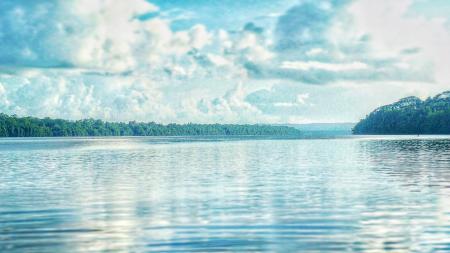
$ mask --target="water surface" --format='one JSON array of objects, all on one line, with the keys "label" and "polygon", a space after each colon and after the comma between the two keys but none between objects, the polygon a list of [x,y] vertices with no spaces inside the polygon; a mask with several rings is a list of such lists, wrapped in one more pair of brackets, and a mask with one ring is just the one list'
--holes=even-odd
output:
[{"label": "water surface", "polygon": [[354,138],[281,140],[273,139],[190,137],[152,138],[70,138],[0,139],[0,252],[117,252],[244,251],[295,252],[450,252],[450,138],[444,136],[428,137],[360,137]]}]

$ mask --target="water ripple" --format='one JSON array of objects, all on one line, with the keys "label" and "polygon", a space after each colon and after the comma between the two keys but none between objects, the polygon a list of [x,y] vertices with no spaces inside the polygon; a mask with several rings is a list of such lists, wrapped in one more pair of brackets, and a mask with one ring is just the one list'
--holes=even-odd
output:
[{"label": "water ripple", "polygon": [[393,136],[331,139],[285,140],[244,139],[171,137],[145,138],[0,139],[0,252],[162,252],[209,251],[330,252],[450,252],[450,139],[446,137],[398,137]]}]

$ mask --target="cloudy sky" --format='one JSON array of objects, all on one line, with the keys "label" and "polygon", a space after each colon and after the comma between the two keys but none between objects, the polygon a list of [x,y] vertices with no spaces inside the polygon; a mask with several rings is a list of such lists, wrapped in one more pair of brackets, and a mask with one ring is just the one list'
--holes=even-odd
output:
[{"label": "cloudy sky", "polygon": [[258,123],[355,122],[378,106],[406,96],[415,95],[423,98],[450,89],[450,1],[444,0],[175,0],[0,0],[0,112],[10,114],[77,119],[91,117],[114,121],[136,121],[222,123]]}]

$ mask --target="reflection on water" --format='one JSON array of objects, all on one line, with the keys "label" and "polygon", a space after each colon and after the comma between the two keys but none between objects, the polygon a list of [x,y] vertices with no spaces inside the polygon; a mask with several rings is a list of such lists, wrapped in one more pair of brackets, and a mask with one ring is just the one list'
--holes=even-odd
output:
[{"label": "reflection on water", "polygon": [[450,252],[450,140],[444,137],[434,138],[392,137],[308,140],[238,140],[186,138],[29,139],[0,139],[0,252],[76,252],[99,251],[254,251],[309,252],[337,251],[372,252]]}]

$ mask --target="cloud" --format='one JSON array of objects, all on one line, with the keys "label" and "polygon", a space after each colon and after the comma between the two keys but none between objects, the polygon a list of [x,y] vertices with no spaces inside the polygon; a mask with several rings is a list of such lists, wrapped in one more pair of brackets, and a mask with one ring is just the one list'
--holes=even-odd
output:
[{"label": "cloud", "polygon": [[0,21],[1,29],[0,44],[3,49],[0,53],[0,64],[4,67],[29,68],[75,68],[115,72],[134,71],[154,65],[166,63],[194,48],[200,49],[209,44],[211,40],[211,36],[204,25],[195,25],[188,30],[173,32],[170,27],[170,21],[156,17],[152,19],[144,20],[138,19],[139,15],[156,12],[158,8],[144,0],[135,0],[120,2],[108,0],[56,1],[16,1],[4,0],[0,6]]},{"label": "cloud", "polygon": [[[202,10],[217,14],[226,9],[230,16],[239,15],[239,21],[219,16],[209,22],[200,12],[194,16],[190,12],[197,7],[170,9],[161,7],[175,4],[168,3],[157,6],[144,0],[117,1],[106,0],[55,1],[2,0],[0,6],[0,111],[12,114],[59,117],[73,119],[91,117],[112,120],[132,120],[174,122],[277,122],[326,118],[354,120],[370,107],[404,95],[429,95],[448,88],[450,78],[448,70],[450,60],[442,55],[449,55],[450,34],[447,19],[442,15],[435,17],[412,11],[414,0],[383,1],[357,0],[301,0],[286,9],[287,3],[267,1],[268,6],[277,5],[276,14],[269,21],[255,18],[270,12],[259,13],[245,5],[246,10],[235,10],[222,3],[201,5]],[[365,93],[376,94],[371,98],[359,99]],[[382,96],[384,90],[388,90],[397,95]],[[253,13],[249,16],[243,15],[247,10]],[[189,14],[188,20],[180,15]]]},{"label": "cloud", "polygon": [[267,79],[272,80],[287,80],[313,85],[326,85],[344,81],[364,83],[374,83],[382,81],[425,82],[433,81],[429,74],[429,69],[426,65],[422,68],[405,65],[396,62],[394,63],[387,61],[385,66],[380,62],[355,64],[356,63],[337,63],[315,62],[310,63],[300,62],[284,62],[276,65],[247,63],[245,66],[249,75],[253,78],[261,80]]},{"label": "cloud", "polygon": [[257,26],[252,22],[247,23],[244,27],[243,30],[248,32],[252,32],[256,34],[262,34],[264,33],[264,29],[261,27]]},{"label": "cloud", "polygon": [[276,27],[277,43],[276,48],[281,51],[297,51],[304,52],[312,48],[323,46],[327,46],[328,42],[326,35],[339,11],[351,1],[345,0],[321,0],[317,1],[309,0],[302,0],[299,4],[289,9],[284,15],[280,16]]},{"label": "cloud", "polygon": [[281,69],[286,69],[306,71],[317,69],[318,70],[322,70],[334,72],[344,71],[361,70],[365,70],[370,67],[366,64],[361,62],[341,63],[343,64],[335,63],[327,63],[312,61],[302,62],[304,61],[286,61],[282,62]]},{"label": "cloud", "polygon": [[227,57],[232,57],[233,61],[237,64],[241,64],[247,62],[264,62],[270,60],[276,56],[272,50],[270,49],[271,41],[267,38],[262,29],[251,24],[247,24],[243,29],[237,32],[231,33],[225,31],[221,31],[219,35],[221,42],[222,47],[221,49]]},{"label": "cloud", "polygon": [[19,77],[2,75],[0,81],[4,90],[0,96],[0,110],[6,113],[24,115],[32,115],[42,117],[61,117],[69,119],[76,119],[92,117],[113,120],[145,120],[153,118],[163,121],[174,115],[172,109],[164,105],[161,94],[154,84],[145,79],[139,79],[132,77],[115,77],[109,78],[94,76],[86,76],[70,75],[60,76],[56,73],[50,74],[45,75],[39,74]]},{"label": "cloud", "polygon": [[[353,29],[355,33],[365,33],[370,35],[374,54],[381,56],[388,56],[401,52],[414,54],[405,54],[404,62],[415,64],[427,64],[433,68],[429,71],[440,88],[444,86],[448,87],[450,78],[450,73],[447,68],[450,64],[450,58],[443,55],[450,55],[450,30],[447,24],[450,20],[448,17],[444,18],[442,16],[428,17],[419,14],[413,9],[418,2],[413,0],[402,0],[394,1],[384,0],[380,1],[360,0],[355,2],[349,7],[348,12],[353,16],[354,22]],[[439,8],[440,4],[435,1],[422,1],[420,4],[424,10],[426,6],[434,9]],[[441,10],[445,10],[446,6],[442,6]]]},{"label": "cloud", "polygon": [[249,94],[245,97],[245,101],[249,103],[257,108],[263,112],[264,114],[282,116],[284,119],[288,116],[300,114],[309,108],[310,104],[308,102],[309,97],[309,93],[303,93],[301,88],[297,87],[293,87],[286,85],[275,85],[268,89],[263,89],[257,90]]},{"label": "cloud", "polygon": [[265,114],[245,99],[247,94],[241,83],[226,91],[226,93],[222,96],[205,96],[199,98],[191,98],[183,102],[181,109],[178,113],[179,118],[186,117],[186,121],[207,122],[232,123],[260,123],[273,122],[276,118],[266,114]]},{"label": "cloud", "polygon": [[[380,53],[377,49],[376,41],[372,39],[372,35],[369,30],[359,30],[355,19],[351,8],[355,8],[352,1],[342,0],[325,0],[319,1],[303,0],[297,5],[291,8],[283,15],[279,17],[275,32],[276,43],[273,48],[274,58],[269,62],[260,63],[249,60],[243,64],[250,77],[258,79],[283,79],[292,80],[306,84],[329,84],[341,81],[376,82],[380,81],[427,82],[434,82],[432,66],[428,61],[416,61],[411,58],[416,53],[422,52],[420,47],[403,47],[388,53]],[[361,13],[371,12],[367,10]]]},{"label": "cloud", "polygon": [[[1,85],[0,110],[11,114],[58,117],[73,119],[92,117],[110,120],[133,120],[169,122],[192,121],[213,122],[233,119],[239,121],[250,118],[257,110],[243,101],[241,89],[230,89],[224,94],[214,90],[202,97],[188,98],[174,87],[190,80],[216,80],[224,85],[217,75],[224,79],[245,75],[237,62],[241,58],[257,61],[268,57],[257,27],[250,27],[231,35],[226,31],[211,32],[201,23],[183,30],[172,31],[171,21],[155,16],[143,19],[142,15],[156,12],[159,8],[143,0],[133,0],[126,3],[115,3],[105,0],[67,2],[51,1],[32,2],[7,0],[1,2],[0,33],[0,44],[5,50],[0,51],[0,81]],[[208,106],[208,113],[199,109],[200,100]],[[226,37],[230,39],[229,43],[221,40]],[[252,111],[244,116],[246,111]]]},{"label": "cloud", "polygon": [[83,68],[102,68],[123,69],[132,63],[132,45],[137,43],[135,34],[139,22],[129,18],[143,13],[156,11],[156,7],[143,0],[135,0],[119,3],[114,3],[110,0],[76,1],[29,1],[23,0],[15,1],[5,0],[0,3],[0,16],[1,32],[0,43],[3,49],[0,53],[0,64],[16,67],[68,68],[76,67]]}]

